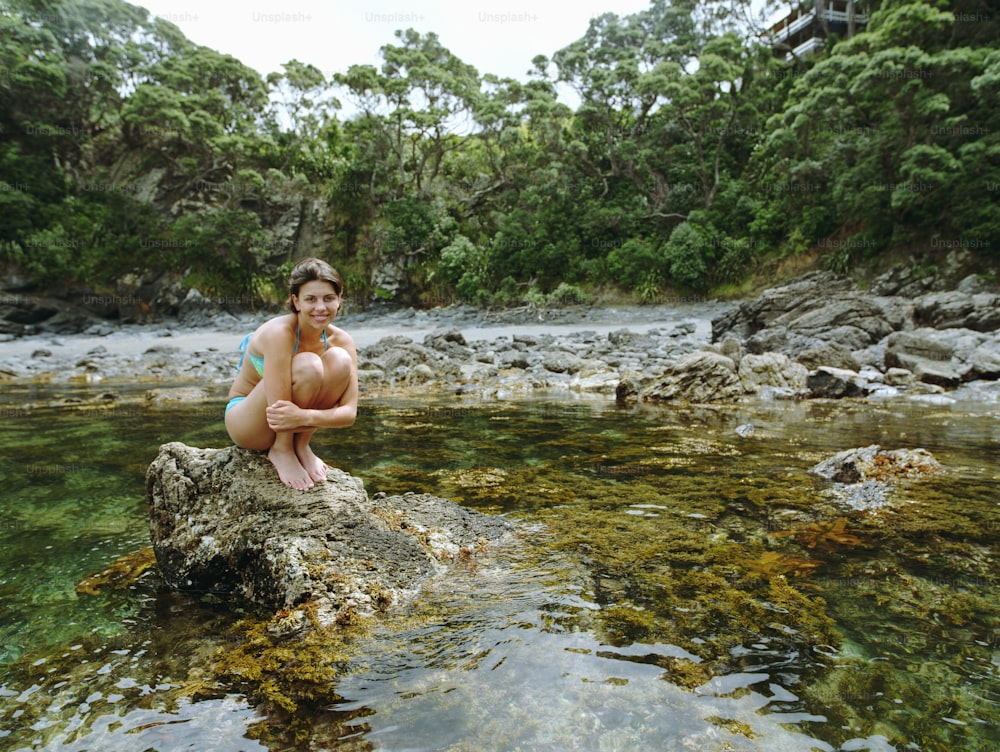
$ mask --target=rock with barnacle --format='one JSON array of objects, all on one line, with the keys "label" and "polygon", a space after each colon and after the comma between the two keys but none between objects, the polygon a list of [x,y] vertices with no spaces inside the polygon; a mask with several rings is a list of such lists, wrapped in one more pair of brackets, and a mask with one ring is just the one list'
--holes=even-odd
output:
[{"label": "rock with barnacle", "polygon": [[163,445],[147,471],[146,484],[152,542],[158,567],[165,582],[175,589],[213,593],[242,599],[276,609],[291,609],[306,602],[322,623],[333,624],[355,615],[370,615],[414,594],[424,579],[444,572],[452,561],[477,554],[508,536],[512,525],[502,517],[486,515],[441,498],[419,493],[369,498],[361,480],[335,468],[328,471],[327,481],[304,493],[284,487],[264,454],[239,448],[199,449],[176,442]]}]

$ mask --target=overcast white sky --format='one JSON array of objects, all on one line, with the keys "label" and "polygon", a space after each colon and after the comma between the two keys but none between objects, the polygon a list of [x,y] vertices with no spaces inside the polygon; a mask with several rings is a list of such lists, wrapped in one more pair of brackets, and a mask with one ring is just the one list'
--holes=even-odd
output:
[{"label": "overcast white sky", "polygon": [[475,66],[480,74],[489,73],[525,80],[532,58],[540,54],[549,55],[584,35],[590,19],[609,11],[623,16],[649,7],[649,0],[282,0],[131,0],[156,15],[176,23],[191,41],[233,55],[262,74],[280,70],[283,63],[293,58],[317,66],[326,76],[345,71],[352,64],[378,64],[378,48],[387,43],[396,43],[393,31],[407,28],[437,33],[442,44],[465,62]]}]

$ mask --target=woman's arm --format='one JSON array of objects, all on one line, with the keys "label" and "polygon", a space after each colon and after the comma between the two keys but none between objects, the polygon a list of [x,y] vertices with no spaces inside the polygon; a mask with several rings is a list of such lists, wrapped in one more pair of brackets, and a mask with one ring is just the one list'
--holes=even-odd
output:
[{"label": "woman's arm", "polygon": [[264,369],[263,380],[267,406],[278,402],[291,400],[292,393],[291,364],[294,340],[290,331],[286,327],[274,324],[260,328],[256,344],[264,359]]},{"label": "woman's arm", "polygon": [[274,431],[295,431],[320,428],[340,428],[352,426],[356,419],[358,399],[357,354],[353,340],[345,333],[341,332],[330,344],[347,354],[347,366],[349,370],[346,386],[334,405],[325,409],[316,409],[302,408],[289,399],[270,402],[267,411],[268,424]]}]

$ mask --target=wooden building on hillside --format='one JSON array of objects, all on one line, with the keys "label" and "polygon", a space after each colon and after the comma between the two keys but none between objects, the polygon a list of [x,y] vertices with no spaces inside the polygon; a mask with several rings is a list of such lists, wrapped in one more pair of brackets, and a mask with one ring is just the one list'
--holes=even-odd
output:
[{"label": "wooden building on hillside", "polygon": [[770,27],[771,44],[776,53],[789,59],[804,57],[821,48],[828,36],[835,35],[845,38],[853,35],[864,28],[868,21],[867,13],[857,10],[855,0],[805,0],[796,8]]}]

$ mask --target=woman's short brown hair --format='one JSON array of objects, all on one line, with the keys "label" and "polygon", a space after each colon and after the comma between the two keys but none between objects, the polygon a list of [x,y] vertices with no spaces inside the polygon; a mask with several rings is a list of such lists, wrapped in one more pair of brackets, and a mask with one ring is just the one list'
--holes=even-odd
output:
[{"label": "woman's short brown hair", "polygon": [[296,264],[289,277],[289,297],[286,303],[287,309],[293,313],[299,313],[293,302],[292,295],[297,297],[303,284],[312,281],[322,281],[331,284],[338,295],[343,295],[343,281],[341,275],[330,264],[320,259],[311,257],[302,260]]}]

